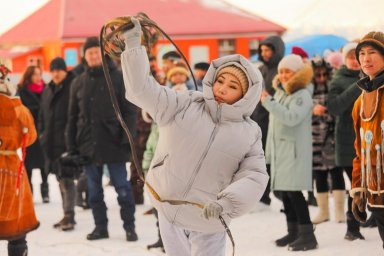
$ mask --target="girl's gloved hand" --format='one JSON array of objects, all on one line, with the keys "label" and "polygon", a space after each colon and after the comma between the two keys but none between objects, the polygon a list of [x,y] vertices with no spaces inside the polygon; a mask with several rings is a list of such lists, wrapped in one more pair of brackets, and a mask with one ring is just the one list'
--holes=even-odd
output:
[{"label": "girl's gloved hand", "polygon": [[141,26],[139,20],[133,17],[132,16],[131,21],[134,25],[135,26],[131,29],[130,29],[123,33],[123,35],[125,42],[126,48],[130,49],[140,47],[141,45],[141,37],[142,33]]},{"label": "girl's gloved hand", "polygon": [[210,202],[205,205],[202,211],[202,216],[206,219],[212,219],[210,218],[218,219],[220,215],[223,211],[223,207],[219,204],[216,202]]}]

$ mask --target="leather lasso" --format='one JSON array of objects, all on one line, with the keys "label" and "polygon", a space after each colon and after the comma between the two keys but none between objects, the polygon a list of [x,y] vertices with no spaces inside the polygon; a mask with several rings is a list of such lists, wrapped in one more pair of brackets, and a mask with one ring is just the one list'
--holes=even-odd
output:
[{"label": "leather lasso", "polygon": [[[126,31],[133,28],[134,25],[131,21],[131,16],[124,17],[118,17],[106,23],[102,28],[100,32],[100,45],[102,56],[102,65],[113,107],[119,122],[128,138],[131,148],[132,159],[140,178],[146,185],[152,195],[156,200],[173,205],[183,205],[188,204],[203,209],[203,204],[181,200],[172,200],[162,199],[149,183],[148,184],[145,180],[144,174],[138,159],[133,137],[128,128],[122,116],[115,93],[109,71],[106,59],[106,54],[112,58],[112,59],[119,60],[123,51],[125,50],[125,44],[122,34]],[[197,90],[197,84],[191,68],[185,56],[171,38],[153,21],[144,13],[140,12],[134,17],[139,20],[143,32],[142,43],[146,47],[148,54],[157,42],[160,36],[163,36],[171,42],[184,60],[189,70],[195,85],[195,90]],[[235,256],[235,245],[233,237],[229,228],[222,216],[218,216],[232,244],[232,255]]]}]

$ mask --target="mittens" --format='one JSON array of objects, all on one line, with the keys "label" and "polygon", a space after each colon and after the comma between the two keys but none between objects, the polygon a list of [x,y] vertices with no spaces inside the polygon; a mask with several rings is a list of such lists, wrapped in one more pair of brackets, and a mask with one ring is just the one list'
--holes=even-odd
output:
[{"label": "mittens", "polygon": [[203,209],[202,216],[206,219],[212,219],[210,218],[218,219],[220,215],[223,211],[223,207],[219,204],[216,202],[210,202],[205,205]]},{"label": "mittens", "polygon": [[367,219],[367,214],[365,210],[366,206],[366,199],[361,197],[360,194],[360,192],[358,192],[354,194],[352,204],[352,212],[356,220],[362,223],[365,223]]},{"label": "mittens", "polygon": [[140,22],[136,18],[132,17],[131,20],[134,26],[133,28],[128,30],[123,33],[123,35],[125,42],[126,48],[128,48],[128,49],[140,47],[141,43],[141,36],[142,32]]}]

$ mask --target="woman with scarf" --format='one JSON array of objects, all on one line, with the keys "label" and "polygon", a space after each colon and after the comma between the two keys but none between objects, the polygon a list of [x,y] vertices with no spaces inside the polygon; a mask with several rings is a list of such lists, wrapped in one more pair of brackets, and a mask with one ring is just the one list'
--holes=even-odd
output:
[{"label": "woman with scarf", "polygon": [[[37,126],[40,107],[41,95],[45,85],[42,79],[42,71],[40,67],[34,66],[29,66],[24,73],[19,84],[19,88],[18,92],[22,102],[31,112],[35,121],[35,125]],[[40,188],[42,199],[44,203],[49,203],[49,194],[47,178],[47,174],[44,168],[45,163],[42,149],[39,140],[36,140],[32,145],[27,148],[27,155],[25,160],[25,164],[32,191],[33,189],[31,181],[32,175],[32,170],[35,168],[40,169],[42,181]]]}]

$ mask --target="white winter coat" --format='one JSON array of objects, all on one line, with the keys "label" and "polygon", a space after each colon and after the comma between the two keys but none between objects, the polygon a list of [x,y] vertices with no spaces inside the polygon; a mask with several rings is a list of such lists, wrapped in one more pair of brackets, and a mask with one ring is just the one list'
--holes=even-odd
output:
[{"label": "white winter coat", "polygon": [[[223,218],[227,221],[248,212],[261,197],[267,184],[268,178],[261,141],[261,132],[259,126],[253,121],[249,117],[259,100],[262,88],[262,75],[246,59],[239,55],[227,56],[213,61],[203,82],[203,92],[192,92],[178,93],[171,89],[159,85],[150,74],[149,65],[145,47],[127,49],[122,55],[122,66],[127,99],[149,113],[154,120],[159,126],[159,142],[150,169],[146,178],[148,183],[152,186],[162,199],[183,200],[204,204],[217,200],[224,210]],[[246,71],[250,82],[248,91],[242,99],[232,105],[224,104],[218,104],[213,97],[212,87],[218,67],[224,66],[233,64]],[[172,223],[188,230],[203,232],[223,232],[223,227],[218,219],[205,220],[201,216],[201,209],[191,205],[171,205],[167,203],[161,203],[151,196],[152,204]]]}]

